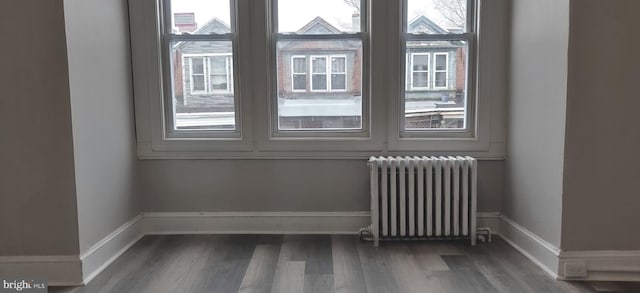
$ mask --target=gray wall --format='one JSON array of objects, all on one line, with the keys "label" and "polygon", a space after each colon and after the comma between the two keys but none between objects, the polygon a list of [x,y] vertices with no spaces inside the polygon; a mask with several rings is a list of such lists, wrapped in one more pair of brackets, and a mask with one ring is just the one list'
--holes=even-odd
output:
[{"label": "gray wall", "polygon": [[562,183],[566,97],[569,0],[546,0],[542,1],[514,0],[512,4],[511,65],[510,97],[507,146],[507,158],[505,162],[506,184],[503,211],[508,217],[556,246],[560,245],[562,206]]},{"label": "gray wall", "polygon": [[133,114],[133,106],[129,42],[127,5],[125,0],[64,0],[68,52],[75,159],[75,168],[79,225],[80,251],[85,252],[94,244],[140,212],[136,188],[137,176]]},{"label": "gray wall", "polygon": [[638,93],[640,78],[640,40],[640,26],[637,21],[640,2],[635,0],[602,1],[590,0],[571,1],[569,60],[569,78],[568,89],[563,210],[562,250],[640,250],[640,235],[639,231],[640,217],[640,190],[637,185],[640,178],[640,130],[637,113],[640,109],[640,97]]},{"label": "gray wall", "polygon": [[[142,182],[145,188],[143,195],[144,211],[151,212],[235,211],[365,211],[369,209],[369,181],[366,160],[145,160],[140,162]],[[503,184],[504,166],[502,161],[480,161],[479,166],[479,211],[499,211]]]},{"label": "gray wall", "polygon": [[3,40],[0,49],[0,233],[0,255],[69,255],[78,253],[78,229],[75,194],[72,135],[64,25],[63,1],[20,0],[16,1],[0,1],[0,30]]}]

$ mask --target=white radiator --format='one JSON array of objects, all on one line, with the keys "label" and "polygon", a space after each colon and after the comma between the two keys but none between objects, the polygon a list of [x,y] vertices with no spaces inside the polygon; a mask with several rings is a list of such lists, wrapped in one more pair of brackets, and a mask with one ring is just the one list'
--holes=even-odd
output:
[{"label": "white radiator", "polygon": [[477,195],[476,183],[477,163],[475,159],[470,157],[371,157],[368,164],[371,172],[371,225],[369,229],[376,247],[380,239],[443,239],[470,238],[472,246],[476,241],[476,217]]}]

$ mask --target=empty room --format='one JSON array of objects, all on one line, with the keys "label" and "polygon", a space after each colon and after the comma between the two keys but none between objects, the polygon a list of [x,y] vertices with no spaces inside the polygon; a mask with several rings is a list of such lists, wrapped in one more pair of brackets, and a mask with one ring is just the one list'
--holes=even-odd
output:
[{"label": "empty room", "polygon": [[0,265],[0,292],[601,292],[640,292],[640,126],[635,118],[640,105],[640,26],[637,22],[638,0],[0,0]]}]

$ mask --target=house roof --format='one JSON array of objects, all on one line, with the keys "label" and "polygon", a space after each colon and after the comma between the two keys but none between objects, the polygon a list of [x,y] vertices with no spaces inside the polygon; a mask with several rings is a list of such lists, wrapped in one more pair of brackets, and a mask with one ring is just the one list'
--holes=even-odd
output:
[{"label": "house roof", "polygon": [[296,33],[301,34],[338,34],[343,33],[339,29],[332,25],[322,18],[318,16],[316,17],[296,32]]},{"label": "house roof", "polygon": [[216,17],[214,17],[202,26],[192,33],[193,34],[222,34],[229,33],[231,32],[229,24]]},{"label": "house roof", "polygon": [[422,14],[421,16],[416,17],[410,21],[409,20],[408,27],[408,32],[414,33],[437,34],[445,34],[449,32],[449,31],[441,27],[431,20]]}]

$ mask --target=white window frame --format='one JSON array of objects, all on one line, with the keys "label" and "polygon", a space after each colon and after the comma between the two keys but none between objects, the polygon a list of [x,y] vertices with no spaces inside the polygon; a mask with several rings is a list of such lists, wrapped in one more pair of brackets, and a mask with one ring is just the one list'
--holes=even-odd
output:
[{"label": "white window frame", "polygon": [[[307,74],[308,70],[306,66],[306,62],[307,56],[303,55],[292,55],[290,61],[291,59],[291,91],[294,92],[307,92],[309,83]],[[305,85],[304,89],[295,89],[295,77],[296,75],[300,75],[304,76],[305,80]],[[294,60],[296,59],[304,59],[303,64],[305,64],[305,70],[303,73],[295,72]]]},{"label": "white window frame", "polygon": [[[208,80],[209,82],[208,93],[212,94],[213,93],[233,93],[233,59],[232,55],[227,53],[221,54],[211,54],[207,55],[208,63]],[[211,57],[224,57],[225,65],[225,76],[227,83],[226,89],[215,89],[211,88],[212,83],[211,82]]]},{"label": "white window frame", "polygon": [[[449,78],[450,74],[449,69],[449,53],[445,52],[434,52],[433,55],[433,67],[432,65],[433,71],[433,90],[449,89]],[[437,67],[437,56],[445,56],[445,69],[443,70],[438,70]],[[445,85],[441,87],[437,86],[437,73],[444,73],[445,75]]]},{"label": "white window frame", "polygon": [[[188,59],[189,63],[189,68],[190,94],[195,95],[206,94],[208,87],[207,79],[208,81],[207,74],[207,58],[203,56],[183,56],[183,65],[184,61]],[[193,77],[195,75],[193,71],[193,58],[198,58],[202,60],[203,71],[202,74],[198,73],[197,75],[202,75],[203,80],[203,84],[204,90],[196,90],[194,86]]]},{"label": "white window frame", "polygon": [[[310,77],[310,91],[313,92],[326,92],[330,91],[329,88],[330,83],[328,75],[329,70],[328,69],[329,56],[327,55],[310,55],[309,61]],[[325,59],[325,64],[324,69],[326,70],[322,73],[314,73],[314,68],[313,63],[314,59],[318,59],[321,58]],[[319,75],[324,75],[325,77],[325,85],[324,83],[325,88],[323,89],[314,89],[314,84],[313,79],[314,81],[314,75],[318,76]]]},{"label": "white window frame", "polygon": [[[202,95],[220,93],[233,93],[233,58],[231,54],[227,53],[216,53],[212,54],[206,53],[208,54],[185,54],[182,56],[184,65],[188,59],[189,63],[189,72],[188,74],[190,82],[189,90],[192,95]],[[211,89],[211,57],[225,57],[225,74],[227,81],[227,88],[222,90],[220,89]],[[194,90],[193,81],[193,58],[203,58],[205,91]]]},{"label": "white window frame", "polygon": [[[272,53],[277,39],[273,25],[275,11],[272,0],[262,1],[244,1],[232,0],[232,31],[234,68],[237,122],[237,136],[202,135],[197,132],[190,136],[178,137],[167,136],[165,120],[166,100],[170,98],[165,95],[167,54],[162,19],[168,16],[162,8],[169,0],[128,1],[129,8],[134,86],[136,131],[139,159],[284,159],[365,159],[372,155],[468,155],[483,159],[504,159],[506,108],[506,91],[503,87],[508,77],[507,72],[508,64],[504,57],[508,52],[508,8],[499,1],[469,0],[469,3],[483,3],[470,9],[479,11],[478,27],[484,29],[475,33],[468,55],[476,59],[468,60],[469,70],[478,78],[474,81],[468,81],[473,92],[473,108],[469,108],[475,115],[473,130],[469,136],[452,136],[440,133],[420,137],[402,136],[400,129],[400,112],[403,106],[403,91],[408,90],[404,78],[406,62],[403,27],[405,1],[376,1],[364,0],[363,4],[374,7],[361,17],[363,45],[362,91],[367,97],[363,112],[369,114],[362,122],[368,124],[364,136],[315,133],[310,137],[274,134],[275,99],[273,78],[276,68]],[[369,24],[368,19],[376,19]]]},{"label": "white window frame", "polygon": [[[328,90],[332,92],[346,92],[348,89],[348,77],[347,79],[348,71],[348,65],[347,61],[348,59],[346,55],[329,55],[328,64],[327,62],[328,71],[328,76],[327,80],[329,85]],[[344,82],[345,88],[343,89],[333,89],[333,74],[340,74],[344,75]],[[335,58],[340,58],[344,60],[344,67],[346,69],[342,72],[334,72],[333,70],[332,59]],[[365,62],[364,59],[363,62]]]},{"label": "white window frame", "polygon": [[[410,89],[413,90],[429,90],[430,88],[430,73],[432,72],[431,67],[432,69],[431,62],[431,53],[427,52],[415,52],[410,54],[411,65],[410,72]],[[426,71],[420,70],[419,71],[415,70],[414,69],[415,60],[415,56],[427,56],[427,67],[428,67]],[[415,84],[414,73],[416,73],[417,72],[426,72],[426,76],[427,78],[426,83],[427,87],[418,87],[413,84]]]}]

